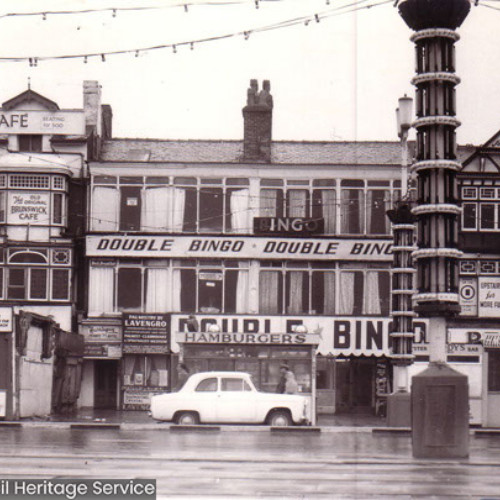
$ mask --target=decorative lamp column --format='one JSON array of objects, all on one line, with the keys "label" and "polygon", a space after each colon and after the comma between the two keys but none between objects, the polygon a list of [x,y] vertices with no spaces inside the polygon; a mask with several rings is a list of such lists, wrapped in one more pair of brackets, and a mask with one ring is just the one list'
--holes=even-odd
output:
[{"label": "decorative lamp column", "polygon": [[408,132],[411,127],[412,117],[412,99],[406,96],[399,99],[399,106],[396,110],[398,133],[401,143],[401,181],[402,185],[401,198],[387,214],[391,222],[393,235],[392,301],[391,300],[392,331],[390,335],[392,340],[391,357],[393,368],[393,384],[394,392],[387,397],[387,424],[392,427],[410,427],[411,421],[408,368],[414,359],[412,344],[414,336],[412,298],[414,291],[414,278],[415,270],[412,264],[412,252],[416,250],[414,243],[416,217],[411,213],[411,199],[408,187]]},{"label": "decorative lamp column", "polygon": [[412,424],[413,452],[415,457],[460,457],[468,455],[468,395],[467,378],[446,365],[446,319],[454,316],[460,311],[458,291],[458,260],[461,254],[457,247],[459,206],[456,179],[456,173],[460,166],[456,159],[455,129],[461,124],[456,118],[455,87],[460,81],[455,74],[455,43],[460,37],[455,31],[465,19],[470,9],[470,0],[405,0],[399,4],[399,12],[408,26],[415,31],[411,39],[416,44],[416,75],[412,81],[416,88],[416,98],[417,162],[412,166],[417,175],[417,201],[413,212],[417,218],[417,249],[413,254],[417,269],[417,293],[414,297],[416,310],[420,316],[429,318],[430,367],[412,381]]}]

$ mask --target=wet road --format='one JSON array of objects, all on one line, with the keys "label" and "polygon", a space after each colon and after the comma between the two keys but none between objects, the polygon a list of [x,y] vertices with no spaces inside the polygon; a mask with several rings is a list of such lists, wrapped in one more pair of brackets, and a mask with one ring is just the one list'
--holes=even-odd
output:
[{"label": "wet road", "polygon": [[157,478],[158,498],[275,498],[285,499],[346,498],[368,499],[449,498],[500,498],[500,437],[471,438],[470,458],[465,460],[416,460],[411,457],[411,445],[409,436],[378,434],[363,432],[299,433],[241,432],[184,432],[164,430],[84,430],[23,428],[19,429],[0,428],[0,478],[20,478],[25,477],[47,479],[55,477],[105,479]]}]

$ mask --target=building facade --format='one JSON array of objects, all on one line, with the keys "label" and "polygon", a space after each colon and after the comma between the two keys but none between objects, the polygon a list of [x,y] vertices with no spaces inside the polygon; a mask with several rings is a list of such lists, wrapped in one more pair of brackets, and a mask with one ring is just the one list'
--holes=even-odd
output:
[{"label": "building facade", "polygon": [[[83,341],[76,332],[75,310],[77,281],[78,239],[83,236],[85,191],[85,166],[92,143],[97,141],[98,129],[93,120],[95,97],[100,91],[96,82],[84,82],[84,107],[80,109],[60,109],[56,103],[30,89],[1,104],[0,115],[0,291],[1,310],[11,328],[2,328],[2,383],[8,403],[7,413],[19,417],[46,414],[61,407],[61,394],[66,392],[61,384],[67,373],[74,372],[66,358],[81,357]],[[37,388],[41,380],[45,381],[43,395],[54,393],[38,405],[29,405],[22,394],[42,394]],[[66,403],[77,401],[80,376],[75,371],[69,396],[63,398]],[[17,348],[18,358],[12,358],[15,349],[9,350],[9,346]]]}]

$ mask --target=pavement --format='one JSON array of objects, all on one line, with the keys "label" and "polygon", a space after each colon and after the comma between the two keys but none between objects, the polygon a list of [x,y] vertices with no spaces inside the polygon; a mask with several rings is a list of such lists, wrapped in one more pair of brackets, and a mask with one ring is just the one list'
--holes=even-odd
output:
[{"label": "pavement", "polygon": [[[45,417],[34,417],[17,420],[0,420],[0,427],[75,428],[101,428],[131,430],[155,430],[168,429],[181,431],[185,430],[216,431],[243,431],[256,432],[261,431],[288,432],[355,432],[403,434],[411,434],[411,427],[392,427],[387,424],[385,417],[363,414],[318,415],[316,426],[271,427],[263,425],[211,425],[181,426],[166,422],[160,422],[153,420],[147,411],[119,410],[99,410],[91,408],[81,408],[75,413],[64,415],[53,415]],[[470,427],[471,434],[479,436],[500,435],[500,428],[490,428]]]}]

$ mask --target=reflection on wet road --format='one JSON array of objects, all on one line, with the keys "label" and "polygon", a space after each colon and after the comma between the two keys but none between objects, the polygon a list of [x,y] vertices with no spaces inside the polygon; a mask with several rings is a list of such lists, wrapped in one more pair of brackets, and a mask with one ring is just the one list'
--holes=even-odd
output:
[{"label": "reflection on wet road", "polygon": [[373,435],[368,432],[302,433],[240,432],[191,432],[152,431],[39,429],[33,428],[14,429],[0,428],[0,478],[34,477],[39,478],[61,477],[86,478],[157,478],[159,496],[194,498],[239,498],[366,498],[493,498],[500,493],[500,437],[471,438],[470,459],[453,461],[416,460],[411,457],[411,445],[409,436],[393,435]]}]

